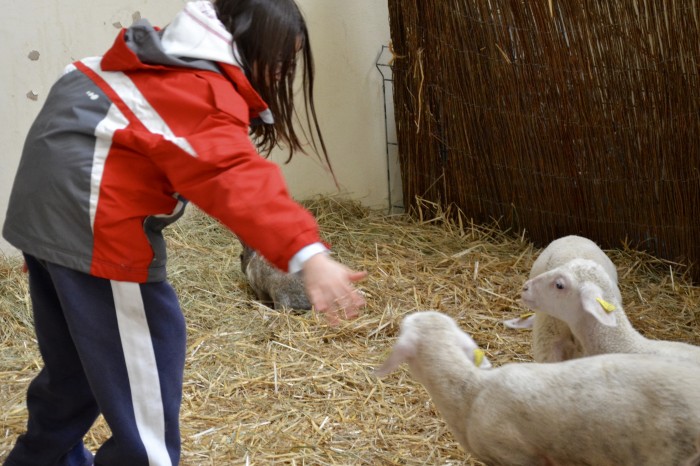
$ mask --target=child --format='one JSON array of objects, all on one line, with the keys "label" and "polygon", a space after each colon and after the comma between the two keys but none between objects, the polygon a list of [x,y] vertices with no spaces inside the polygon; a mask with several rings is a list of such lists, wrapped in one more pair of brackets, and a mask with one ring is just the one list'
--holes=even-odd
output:
[{"label": "child", "polygon": [[75,61],[55,84],[29,132],[12,191],[3,236],[24,253],[28,271],[36,335],[44,366],[27,390],[28,427],[6,459],[5,466],[85,466],[93,464],[92,454],[84,448],[82,439],[101,412],[113,436],[99,448],[93,460],[97,466],[176,466],[180,456],[179,410],[181,401],[185,353],[185,321],[172,288],[166,280],[166,252],[161,230],[180,216],[188,200],[217,219],[283,271],[301,270],[310,302],[335,325],[341,317],[354,318],[364,301],[352,285],[366,274],[352,271],[328,257],[313,216],[289,197],[278,167],[259,155],[282,143],[292,152],[302,148],[291,121],[295,113],[292,88],[298,55],[303,59],[303,85],[308,126],[326,155],[313,106],[313,63],[305,23],[294,0],[219,0],[190,2],[163,31],[142,20],[122,32],[104,56]]}]

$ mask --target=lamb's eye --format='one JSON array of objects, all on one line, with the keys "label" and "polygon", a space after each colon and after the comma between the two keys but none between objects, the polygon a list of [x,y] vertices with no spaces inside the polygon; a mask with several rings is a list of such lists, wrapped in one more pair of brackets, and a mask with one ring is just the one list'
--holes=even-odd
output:
[{"label": "lamb's eye", "polygon": [[564,289],[564,285],[560,282],[556,282],[556,288],[562,290],[560,289]]}]

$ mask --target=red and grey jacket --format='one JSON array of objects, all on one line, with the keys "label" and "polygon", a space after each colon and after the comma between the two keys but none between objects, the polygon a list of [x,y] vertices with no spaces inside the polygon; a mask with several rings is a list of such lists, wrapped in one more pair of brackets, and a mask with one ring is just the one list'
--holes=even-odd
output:
[{"label": "red and grey jacket", "polygon": [[251,117],[270,121],[271,114],[240,68],[231,35],[218,20],[209,1],[190,2],[164,30],[158,30],[142,20],[120,33],[113,46],[103,57],[80,60],[71,65],[52,88],[43,107],[28,133],[9,203],[3,234],[7,241],[27,254],[93,275],[119,281],[145,282],[165,280],[166,251],[161,229],[181,216],[187,199],[218,220],[283,271],[294,255],[307,246],[320,242],[317,224],[311,214],[291,199],[278,166],[260,157],[248,135]]}]

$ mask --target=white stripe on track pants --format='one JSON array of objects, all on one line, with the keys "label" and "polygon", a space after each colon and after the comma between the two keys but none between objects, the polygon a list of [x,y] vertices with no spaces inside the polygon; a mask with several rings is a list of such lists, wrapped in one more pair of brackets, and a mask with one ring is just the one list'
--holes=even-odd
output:
[{"label": "white stripe on track pants", "polygon": [[173,288],[166,282],[140,284],[106,280],[26,256],[36,334],[44,366],[27,390],[28,425],[26,433],[20,436],[5,462],[5,466],[89,466],[93,456],[83,448],[82,439],[101,412],[112,432],[112,437],[99,448],[94,459],[96,466],[173,466],[178,465],[180,453],[179,411],[181,402],[186,341],[185,321]]}]

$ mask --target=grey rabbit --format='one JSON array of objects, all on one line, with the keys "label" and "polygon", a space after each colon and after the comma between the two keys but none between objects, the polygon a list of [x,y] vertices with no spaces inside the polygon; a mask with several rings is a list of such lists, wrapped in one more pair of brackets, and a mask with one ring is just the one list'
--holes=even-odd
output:
[{"label": "grey rabbit", "polygon": [[300,273],[284,273],[271,264],[261,255],[241,241],[242,251],[240,255],[241,269],[246,277],[258,300],[276,310],[285,309],[299,311],[308,310],[312,307],[306,294]]}]

